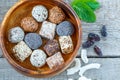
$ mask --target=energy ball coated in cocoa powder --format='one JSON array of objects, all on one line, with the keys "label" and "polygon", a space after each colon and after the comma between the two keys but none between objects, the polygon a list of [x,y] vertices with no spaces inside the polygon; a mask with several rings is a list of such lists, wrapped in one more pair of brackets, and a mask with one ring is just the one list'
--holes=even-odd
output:
[{"label": "energy ball coated in cocoa powder", "polygon": [[44,45],[44,49],[48,55],[49,56],[51,56],[55,54],[55,53],[60,51],[60,47],[58,41],[54,39],[55,40],[49,40],[45,46]]},{"label": "energy ball coated in cocoa powder", "polygon": [[34,7],[32,11],[32,16],[37,20],[35,21],[41,22],[45,21],[47,19],[48,15],[48,11],[45,6],[41,5],[38,5]]},{"label": "energy ball coated in cocoa powder", "polygon": [[67,21],[64,21],[62,22],[58,25],[57,26],[56,31],[59,36],[68,36],[73,34],[74,32],[74,28],[71,22]]},{"label": "energy ball coated in cocoa powder", "polygon": [[38,23],[31,17],[26,17],[24,18],[23,18],[21,22],[21,27],[25,30],[23,31],[30,32],[35,32],[38,28]]},{"label": "energy ball coated in cocoa powder", "polygon": [[56,6],[54,7],[53,8],[49,10],[49,20],[52,22],[57,24],[61,22],[65,19],[65,14],[62,9]]},{"label": "energy ball coated in cocoa powder", "polygon": [[42,40],[40,36],[41,35],[39,35],[36,33],[30,33],[26,34],[26,35],[24,40],[27,45],[32,49],[35,50],[33,49],[38,49],[42,44]]},{"label": "energy ball coated in cocoa powder", "polygon": [[10,29],[8,33],[8,40],[12,43],[17,43],[23,40],[24,38],[24,32],[20,27],[17,27]]}]

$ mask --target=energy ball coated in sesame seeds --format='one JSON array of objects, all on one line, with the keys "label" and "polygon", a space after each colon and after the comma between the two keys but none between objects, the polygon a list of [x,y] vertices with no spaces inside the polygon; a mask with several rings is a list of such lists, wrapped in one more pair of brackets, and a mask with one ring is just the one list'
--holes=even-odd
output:
[{"label": "energy ball coated in sesame seeds", "polygon": [[30,32],[35,32],[38,28],[38,23],[31,17],[26,17],[24,18],[23,18],[21,22],[21,27],[25,30],[23,31]]},{"label": "energy ball coated in sesame seeds", "polygon": [[61,22],[65,19],[65,14],[62,9],[56,6],[54,7],[49,10],[49,20],[53,23],[59,24]]}]

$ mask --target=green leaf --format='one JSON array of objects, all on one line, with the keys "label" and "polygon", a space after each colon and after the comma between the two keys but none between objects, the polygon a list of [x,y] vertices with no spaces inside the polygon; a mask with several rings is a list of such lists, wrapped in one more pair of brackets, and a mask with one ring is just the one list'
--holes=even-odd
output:
[{"label": "green leaf", "polygon": [[80,2],[78,3],[77,3],[73,5],[72,6],[75,11],[81,20],[88,22],[95,22],[96,21],[96,17],[92,9],[87,5],[84,3]]},{"label": "green leaf", "polygon": [[92,7],[90,8],[94,11],[100,8],[100,6],[99,2],[93,1],[91,2],[86,2],[86,4],[90,7]]},{"label": "green leaf", "polygon": [[73,5],[80,2],[85,2],[83,3],[88,2],[92,2],[97,0],[73,0],[73,2],[71,2],[71,5]]},{"label": "green leaf", "polygon": [[100,9],[100,5],[99,2],[98,2],[95,0],[74,0],[71,4],[71,5],[75,5],[77,3],[82,2],[86,4],[94,11],[98,9],[99,7]]}]

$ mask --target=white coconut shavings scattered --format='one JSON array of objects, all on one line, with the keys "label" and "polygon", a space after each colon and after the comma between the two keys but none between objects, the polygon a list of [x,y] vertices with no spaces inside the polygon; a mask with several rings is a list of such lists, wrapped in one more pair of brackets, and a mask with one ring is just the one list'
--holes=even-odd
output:
[{"label": "white coconut shavings scattered", "polygon": [[75,58],[75,66],[71,68],[67,69],[67,75],[70,75],[74,74],[79,71],[81,67],[81,63],[79,58]]},{"label": "white coconut shavings scattered", "polygon": [[74,80],[70,78],[69,78],[68,80]]},{"label": "white coconut shavings scattered", "polygon": [[81,58],[84,63],[88,63],[89,59],[88,61],[87,54],[87,50],[86,49],[82,49],[81,52]]},{"label": "white coconut shavings scattered", "polygon": [[92,80],[87,78],[83,76],[78,79],[79,80]]},{"label": "white coconut shavings scattered", "polygon": [[92,63],[90,64],[89,64],[80,68],[79,75],[82,76],[83,76],[84,72],[85,72],[90,69],[99,69],[101,66],[101,64],[97,63]]}]

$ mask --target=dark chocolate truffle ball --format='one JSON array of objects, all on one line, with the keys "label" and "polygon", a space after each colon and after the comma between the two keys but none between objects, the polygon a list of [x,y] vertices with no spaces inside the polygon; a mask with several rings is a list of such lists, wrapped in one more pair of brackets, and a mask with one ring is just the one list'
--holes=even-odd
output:
[{"label": "dark chocolate truffle ball", "polygon": [[71,22],[67,21],[64,21],[62,22],[58,25],[57,26],[56,31],[59,36],[68,36],[73,34],[74,32],[74,28]]},{"label": "dark chocolate truffle ball", "polygon": [[26,35],[24,40],[28,46],[32,49],[38,49],[42,44],[42,40],[40,36],[38,34],[34,33],[30,33],[26,34]]}]

